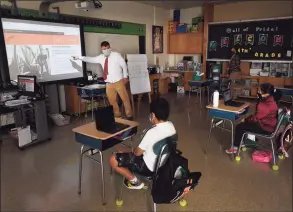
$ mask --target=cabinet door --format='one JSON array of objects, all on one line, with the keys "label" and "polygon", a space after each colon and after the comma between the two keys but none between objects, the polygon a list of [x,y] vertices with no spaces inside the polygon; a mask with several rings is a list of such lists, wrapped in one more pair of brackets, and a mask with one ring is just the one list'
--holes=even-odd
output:
[{"label": "cabinet door", "polygon": [[184,54],[186,50],[186,34],[182,34],[184,33],[180,34],[169,34],[169,46],[168,53],[173,54]]},{"label": "cabinet door", "polygon": [[192,54],[202,54],[203,50],[202,46],[203,46],[202,40],[202,36],[204,36],[200,33],[188,33],[187,32],[185,41],[186,43],[186,49],[185,53]]},{"label": "cabinet door", "polygon": [[[69,85],[65,85],[65,89],[66,107],[66,111],[70,114],[78,114],[79,110],[79,101],[80,101],[79,97],[77,93],[77,86]],[[81,113],[84,113],[85,111],[85,103],[81,103]]]}]

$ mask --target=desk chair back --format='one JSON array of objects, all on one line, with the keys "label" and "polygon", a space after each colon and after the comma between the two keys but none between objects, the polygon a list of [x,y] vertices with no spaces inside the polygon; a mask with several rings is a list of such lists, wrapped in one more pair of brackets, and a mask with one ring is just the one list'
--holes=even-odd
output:
[{"label": "desk chair back", "polygon": [[281,126],[284,122],[285,117],[287,113],[287,109],[285,108],[277,115],[278,119],[278,122],[276,127],[274,131],[271,135],[270,137],[275,137],[279,130]]},{"label": "desk chair back", "polygon": [[[257,137],[261,137],[267,139],[269,139],[271,143],[271,147],[273,160],[273,164],[272,169],[276,171],[279,169],[278,164],[277,166],[276,161],[275,148],[274,141],[277,136],[276,136],[285,118],[287,113],[287,109],[285,108],[279,113],[278,118],[278,122],[276,127],[274,131],[274,132],[269,135],[253,133],[254,132],[245,132],[242,137],[240,144],[240,146],[242,146],[244,138],[249,134],[254,135]],[[240,155],[241,148],[239,148],[238,151],[237,155],[235,159],[238,161],[240,160],[239,153]]]},{"label": "desk chair back", "polygon": [[[157,174],[160,167],[161,166],[166,162],[168,156],[171,151],[176,151],[178,136],[179,135],[175,134],[173,135],[163,139],[155,144],[153,148],[154,153],[157,155],[157,160],[155,166],[154,172],[154,176],[153,177],[155,178]],[[163,159],[163,156],[167,156],[165,157]]]},{"label": "desk chair back", "polygon": [[[151,176],[141,176],[144,177],[149,182],[151,189],[153,186],[154,178],[155,180],[159,170],[159,169],[163,163],[167,160],[168,155],[171,151],[175,149],[176,151],[177,139],[178,138],[177,134],[175,134],[171,136],[163,139],[156,143],[153,148],[154,153],[158,156],[157,157],[155,165],[154,174]],[[122,197],[123,193],[123,189],[124,185],[123,186],[124,179],[123,179],[121,188],[120,195],[116,201],[117,206],[118,205],[122,205],[123,203]],[[156,203],[154,203],[153,207],[153,211],[156,212]],[[162,161],[164,154],[168,154],[166,156]]]}]

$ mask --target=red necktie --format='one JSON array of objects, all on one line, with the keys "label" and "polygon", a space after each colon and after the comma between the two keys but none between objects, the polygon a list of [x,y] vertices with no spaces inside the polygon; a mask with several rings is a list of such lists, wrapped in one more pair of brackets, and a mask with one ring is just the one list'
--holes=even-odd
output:
[{"label": "red necktie", "polygon": [[107,79],[108,71],[108,58],[107,56],[104,64],[103,78],[105,81]]}]

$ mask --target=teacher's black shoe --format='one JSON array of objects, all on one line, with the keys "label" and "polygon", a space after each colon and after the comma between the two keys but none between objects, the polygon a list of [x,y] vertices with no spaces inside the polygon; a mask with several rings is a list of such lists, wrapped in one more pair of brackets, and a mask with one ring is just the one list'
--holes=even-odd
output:
[{"label": "teacher's black shoe", "polygon": [[126,117],[126,119],[132,121],[133,119],[133,117]]}]

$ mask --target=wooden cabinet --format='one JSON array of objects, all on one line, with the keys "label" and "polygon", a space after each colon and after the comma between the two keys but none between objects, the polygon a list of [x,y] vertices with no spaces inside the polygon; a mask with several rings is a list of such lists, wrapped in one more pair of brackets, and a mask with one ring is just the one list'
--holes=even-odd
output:
[{"label": "wooden cabinet", "polygon": [[[79,112],[79,97],[77,91],[77,86],[73,85],[65,85],[65,89],[66,107],[66,111],[70,114],[78,114]],[[85,111],[85,103],[81,103],[81,113],[84,113]]]},{"label": "wooden cabinet", "polygon": [[195,72],[191,71],[186,71],[170,70],[165,70],[164,73],[171,74],[175,74],[182,75],[182,76],[184,83],[184,89],[185,91],[189,91],[190,89],[188,81],[194,80],[193,79],[193,75],[194,77]]},{"label": "wooden cabinet", "polygon": [[193,77],[195,73],[193,72],[185,72],[184,75],[184,89],[185,91],[189,91],[190,89],[190,87],[188,81],[194,80],[193,79]]},{"label": "wooden cabinet", "polygon": [[161,74],[153,74],[149,76],[150,80],[151,92],[151,96],[154,92],[154,80],[157,80],[158,85],[158,89],[159,93],[163,95],[164,94],[168,93],[168,84],[166,79],[162,78],[161,79]]},{"label": "wooden cabinet", "polygon": [[169,34],[168,37],[168,53],[171,54],[202,54],[203,50],[203,34],[201,33],[177,33],[175,34]]}]

